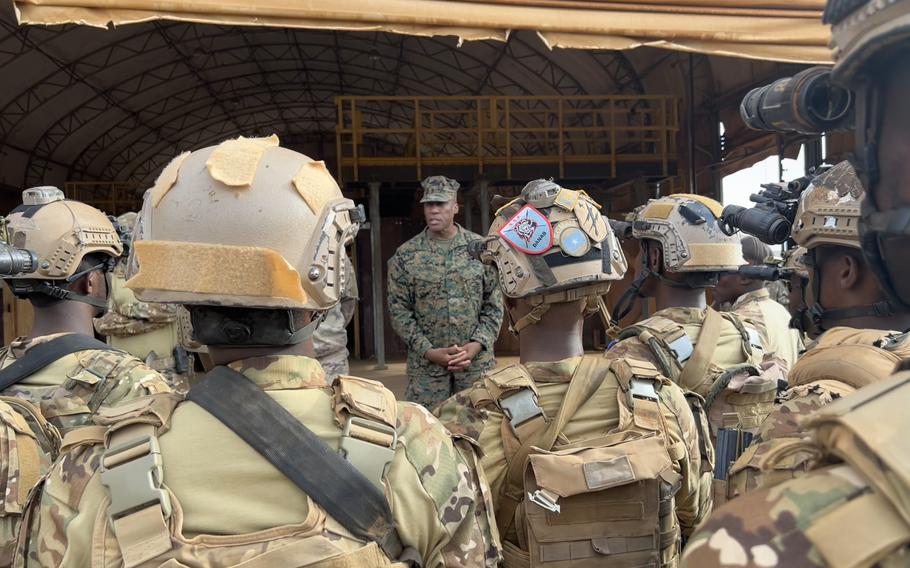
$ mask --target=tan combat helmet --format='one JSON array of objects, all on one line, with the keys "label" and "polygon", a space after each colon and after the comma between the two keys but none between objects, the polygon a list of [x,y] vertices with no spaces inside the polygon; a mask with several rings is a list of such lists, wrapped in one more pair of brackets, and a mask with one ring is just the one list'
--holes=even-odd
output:
[{"label": "tan combat helmet", "polygon": [[808,188],[802,193],[793,226],[791,236],[798,245],[810,249],[824,244],[860,248],[860,240],[858,227],[863,191],[863,187],[850,162],[843,161],[814,178]]},{"label": "tan combat helmet", "polygon": [[741,236],[728,236],[721,231],[718,222],[723,207],[716,201],[703,196],[691,194],[675,194],[650,201],[633,213],[632,236],[640,240],[648,239],[659,243],[663,252],[663,267],[669,272],[681,273],[704,272],[714,273],[735,271],[746,262],[742,255]]},{"label": "tan combat helmet", "polygon": [[910,281],[902,276],[908,243],[907,224],[910,207],[879,207],[879,193],[889,189],[879,186],[879,153],[884,144],[880,137],[888,118],[884,116],[887,83],[895,76],[896,65],[906,66],[910,49],[910,0],[828,0],[822,21],[831,25],[831,41],[835,62],[832,72],[832,80],[853,90],[854,102],[854,143],[851,158],[867,194],[863,202],[860,224],[861,251],[880,284],[895,306],[910,310]]},{"label": "tan combat helmet", "polygon": [[820,277],[816,264],[816,250],[822,246],[836,246],[860,249],[861,244],[858,226],[864,189],[852,165],[848,161],[843,161],[814,178],[808,188],[802,193],[791,233],[793,240],[807,251],[802,257],[809,283],[804,289],[808,321],[800,327],[812,336],[816,336],[845,319],[863,316],[885,317],[895,314],[893,304],[884,300],[873,304],[839,309],[825,309],[820,298]]},{"label": "tan combat helmet", "polygon": [[[619,322],[630,312],[642,287],[648,279],[653,277],[675,287],[702,288],[716,285],[720,273],[737,271],[739,267],[747,264],[743,255],[740,235],[729,236],[722,231],[718,221],[723,207],[715,200],[695,194],[675,194],[655,199],[651,199],[628,216],[631,226],[631,236],[643,242],[641,257],[643,266],[641,272],[617,302],[610,328],[616,330]],[[664,270],[669,273],[679,273],[685,275],[682,281],[671,280],[648,268],[647,241],[657,242],[661,248]]]},{"label": "tan combat helmet", "polygon": [[808,269],[804,262],[803,258],[807,253],[807,248],[800,246],[788,250],[784,252],[782,261],[781,268],[785,275],[794,274],[800,276],[801,278],[808,279]]},{"label": "tan combat helmet", "polygon": [[[286,311],[293,321],[293,310],[324,311],[337,304],[351,274],[346,268],[344,246],[351,242],[364,218],[362,209],[345,197],[323,163],[280,146],[277,136],[255,139],[239,138],[177,157],[163,170],[154,186],[146,195],[134,244],[135,260],[127,286],[143,301],[215,307]],[[298,330],[289,322],[288,337],[265,341],[268,345],[297,343],[308,337],[319,320],[318,316],[312,324]],[[196,335],[207,322],[197,321],[197,310],[191,310]],[[198,310],[199,314],[217,314],[219,310]],[[235,346],[253,338],[227,342]],[[268,317],[286,319],[274,314]]]},{"label": "tan combat helmet", "polygon": [[587,313],[607,313],[603,297],[609,290],[611,282],[622,279],[627,269],[626,260],[608,221],[600,212],[600,206],[583,191],[564,188],[552,181],[540,179],[527,183],[519,196],[500,208],[486,238],[471,245],[473,255],[488,264],[494,263],[498,271],[502,291],[506,297],[524,299],[536,307],[531,312],[512,324],[511,329],[516,333],[525,327],[538,322],[551,304],[588,299]]},{"label": "tan combat helmet", "polygon": [[[96,270],[109,271],[113,266],[113,261],[123,253],[123,245],[111,220],[101,211],[81,202],[65,199],[63,192],[56,188],[47,186],[28,189],[23,192],[23,204],[14,209],[3,221],[2,237],[7,245],[30,253],[36,261],[18,272],[2,276],[17,297],[25,298],[31,295],[40,294],[63,300],[81,301],[102,308],[106,306],[106,299],[85,296],[66,289],[67,285]],[[109,261],[90,267],[80,267],[84,257],[95,252],[108,257]]]}]

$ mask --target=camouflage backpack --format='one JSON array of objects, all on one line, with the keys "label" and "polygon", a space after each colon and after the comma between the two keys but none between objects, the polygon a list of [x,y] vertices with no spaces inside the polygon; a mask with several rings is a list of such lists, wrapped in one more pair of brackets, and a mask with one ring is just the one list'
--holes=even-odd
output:
[{"label": "camouflage backpack", "polygon": [[[762,440],[748,447],[730,469],[728,496],[733,497],[757,488],[771,486],[805,473],[815,457],[812,452],[796,450],[792,444],[802,438],[804,432],[798,425],[798,420],[816,410],[818,403],[826,404],[888,378],[901,360],[910,357],[910,344],[907,333],[837,327],[823,333],[791,370],[789,377],[790,388],[781,395],[780,400],[783,410],[775,410],[761,427]],[[816,401],[808,401],[809,396],[817,397]]]},{"label": "camouflage backpack", "polygon": [[0,396],[0,566],[11,566],[17,542],[19,526],[31,492],[48,470],[60,444],[60,435],[57,429],[44,418],[38,408],[24,399]]},{"label": "camouflage backpack", "polygon": [[[764,355],[764,346],[757,330],[751,323],[730,312],[718,312],[713,309],[670,308],[621,331],[619,340],[638,337],[640,342],[648,346],[658,365],[659,370],[687,391],[696,393],[705,399],[705,408],[711,428],[712,439],[716,438],[719,430],[728,426],[750,430],[758,426],[771,409],[776,393],[777,384],[756,383],[738,392],[725,390],[732,377],[745,369],[757,374]],[[693,326],[700,327],[694,346],[685,327]]]},{"label": "camouflage backpack", "polygon": [[[164,393],[144,397],[100,410],[94,418],[97,425],[74,430],[64,438],[61,455],[84,464],[92,464],[96,460],[80,461],[87,455],[98,454],[100,479],[110,499],[99,513],[92,530],[91,566],[159,567],[208,566],[263,568],[274,566],[317,566],[321,568],[347,568],[358,566],[406,568],[406,563],[391,561],[375,542],[368,542],[358,549],[346,552],[332,541],[358,539],[338,522],[322,523],[325,514],[312,500],[308,500],[312,512],[303,524],[239,535],[199,535],[190,539],[182,534],[183,510],[177,496],[162,483],[169,456],[162,455],[158,438],[172,427],[171,417],[183,398],[175,393]],[[397,408],[393,394],[378,382],[354,377],[338,377],[333,384],[335,420],[344,426],[340,447],[347,460],[370,481],[380,484],[396,450]],[[67,495],[76,509],[84,486]],[[38,506],[34,499],[28,512],[34,515]]]},{"label": "camouflage backpack", "polygon": [[[554,565],[562,568],[646,566],[675,566],[678,560],[680,532],[674,509],[674,496],[679,486],[679,475],[672,468],[670,452],[678,451],[668,441],[657,394],[662,378],[656,368],[646,362],[615,361],[610,364],[601,356],[585,355],[574,372],[556,415],[549,418],[538,403],[538,387],[526,368],[519,363],[485,375],[483,388],[475,388],[470,395],[476,409],[498,409],[506,416],[501,433],[507,469],[496,518],[503,536],[504,567],[510,568],[535,568]],[[619,426],[601,435],[570,444],[561,433],[579,409],[607,380],[617,380],[616,400],[619,412]]]}]

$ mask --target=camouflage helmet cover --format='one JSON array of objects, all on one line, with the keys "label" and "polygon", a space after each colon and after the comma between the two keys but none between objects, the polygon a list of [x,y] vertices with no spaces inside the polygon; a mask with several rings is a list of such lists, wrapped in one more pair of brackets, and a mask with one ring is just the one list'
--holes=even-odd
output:
[{"label": "camouflage helmet cover", "polygon": [[910,0],[828,0],[822,21],[831,25],[832,38],[831,42],[836,62],[833,73],[835,79],[845,84],[855,84],[869,68],[869,64],[878,56],[910,40]]},{"label": "camouflage helmet cover", "polygon": [[32,251],[39,258],[34,271],[3,277],[10,280],[27,279],[58,281],[67,279],[76,274],[84,257],[89,254],[100,253],[113,258],[119,257],[123,252],[123,245],[110,219],[101,211],[84,203],[66,199],[59,189],[51,187],[38,187],[23,191],[23,204],[14,209],[5,219],[5,234],[1,237],[11,246]]},{"label": "camouflage helmet cover", "polygon": [[815,178],[801,196],[791,235],[798,245],[809,249],[826,244],[860,248],[860,241],[858,225],[861,213],[861,200],[863,193],[863,187],[852,166],[848,161],[843,161]]},{"label": "camouflage helmet cover", "polygon": [[362,210],[345,197],[323,163],[280,146],[277,136],[257,139],[239,138],[177,157],[163,170],[153,188],[146,194],[135,242],[135,266],[131,262],[131,277],[127,284],[142,301],[253,308],[327,310],[337,303],[351,273],[346,269],[344,246],[352,240],[363,218]]},{"label": "camouflage helmet cover", "polygon": [[803,258],[808,252],[805,247],[800,246],[784,252],[781,268],[786,271],[791,272],[805,279],[809,278],[808,268],[805,263]]},{"label": "camouflage helmet cover", "polygon": [[703,196],[691,194],[676,194],[649,201],[631,214],[632,236],[637,239],[648,239],[656,241],[662,246],[664,268],[669,272],[718,272],[735,271],[741,266],[747,264],[743,256],[740,235],[728,236],[722,232],[718,222],[723,207],[716,201]]},{"label": "camouflage helmet cover", "polygon": [[499,209],[488,233],[480,258],[488,263],[494,263],[498,270],[502,291],[507,297],[516,298],[543,297],[545,302],[552,303],[607,293],[610,282],[623,278],[627,268],[626,259],[607,220],[600,212],[600,206],[583,191],[564,188],[551,181],[541,179],[527,183],[520,195]]}]

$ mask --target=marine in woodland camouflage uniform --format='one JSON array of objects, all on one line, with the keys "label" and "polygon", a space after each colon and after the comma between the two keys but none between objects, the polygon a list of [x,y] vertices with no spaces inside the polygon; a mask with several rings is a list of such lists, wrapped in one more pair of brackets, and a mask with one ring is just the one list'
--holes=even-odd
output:
[{"label": "marine in woodland camouflage uniform", "polygon": [[[0,394],[0,555],[0,565],[10,565],[19,522],[30,490],[46,472],[59,448],[60,436],[89,423],[93,414],[103,407],[149,394],[170,391],[163,377],[136,358],[122,351],[87,348],[60,357],[4,389]],[[106,304],[106,290],[104,274],[110,265],[107,260],[122,253],[121,243],[113,226],[103,213],[85,204],[64,199],[62,192],[54,188],[39,188],[23,192],[24,203],[6,218],[6,233],[0,236],[3,242],[32,251],[38,259],[34,271],[3,277],[17,296],[30,300],[34,308],[34,329],[50,331],[56,328],[61,332],[18,338],[0,351],[0,369],[28,357],[31,349],[82,329],[85,336],[92,333],[92,316]]]},{"label": "marine in woodland camouflage uniform", "polygon": [[[423,181],[425,212],[431,207],[449,207],[449,216],[441,221],[439,226],[430,225],[422,232],[399,247],[388,263],[388,304],[393,328],[408,347],[406,398],[431,408],[454,393],[469,387],[483,372],[495,366],[494,344],[499,334],[503,315],[502,300],[496,280],[495,270],[469,257],[467,244],[482,237],[454,223],[453,218],[458,209],[456,198],[458,183],[442,176],[433,176]],[[473,343],[480,348],[467,367],[455,370],[429,360],[426,355],[431,349],[464,348]],[[438,235],[447,230],[455,230],[453,235],[444,240]]]},{"label": "marine in woodland camouflage uniform", "polygon": [[[865,387],[816,411],[801,425],[805,436],[792,450],[804,450],[813,455],[813,470],[804,476],[739,497],[717,511],[690,542],[683,564],[692,568],[731,567],[894,567],[910,565],[910,510],[907,505],[908,483],[907,409],[909,374],[904,360],[901,372],[892,378]],[[906,221],[910,199],[906,151],[910,122],[905,98],[910,80],[910,0],[892,2],[828,0],[823,20],[832,24],[832,41],[836,62],[831,78],[838,84],[853,89],[857,95],[856,124],[866,126],[855,130],[854,164],[866,190],[859,222],[861,250],[889,298],[900,310],[909,307]]]},{"label": "marine in woodland camouflage uniform", "polygon": [[[454,438],[420,405],[396,402],[392,393],[378,382],[351,377],[339,378],[330,385],[306,341],[312,330],[312,315],[336,304],[349,274],[339,253],[355,234],[363,214],[342,193],[322,163],[278,146],[277,136],[264,139],[238,139],[178,157],[165,169],[143,206],[151,228],[136,244],[139,271],[129,280],[141,301],[192,301],[193,332],[214,358],[262,389],[324,442],[329,452],[343,446],[349,459],[363,446],[393,450],[387,469],[365,473],[387,498],[402,545],[416,550],[427,567],[495,566],[499,557],[497,534],[489,518],[489,500],[469,442]],[[257,451],[195,401],[194,392],[206,386],[207,377],[192,388],[186,401],[172,394],[152,396],[104,411],[96,420],[101,429],[88,429],[62,453],[33,509],[32,523],[25,532],[26,566],[86,566],[96,562],[134,567],[185,566],[398,566],[372,541],[354,535]],[[213,192],[237,196],[194,210],[192,220],[185,219],[185,202]],[[225,278],[225,255],[245,255],[246,277]],[[126,466],[151,455],[162,468],[156,477]],[[191,247],[194,277],[187,279],[185,262],[172,262]],[[326,254],[310,265],[305,249],[324,245]],[[376,425],[377,430],[353,428],[352,416]],[[366,496],[349,494],[349,507],[360,507]],[[335,268],[332,282],[326,282],[327,267]],[[200,292],[198,282],[218,283]],[[141,452],[121,460],[122,452]],[[236,170],[237,162],[254,166]],[[144,497],[152,489],[158,500]],[[291,232],[304,238],[286,239]],[[299,354],[275,354],[293,349]]]}]

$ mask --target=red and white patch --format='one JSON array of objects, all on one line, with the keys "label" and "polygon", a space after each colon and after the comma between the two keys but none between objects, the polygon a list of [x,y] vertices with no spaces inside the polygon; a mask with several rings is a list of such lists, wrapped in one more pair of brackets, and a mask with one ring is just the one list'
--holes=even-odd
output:
[{"label": "red and white patch", "polygon": [[552,227],[548,219],[537,209],[530,205],[524,205],[497,233],[512,246],[518,250],[527,254],[538,255],[547,252],[553,245],[554,240]]}]

